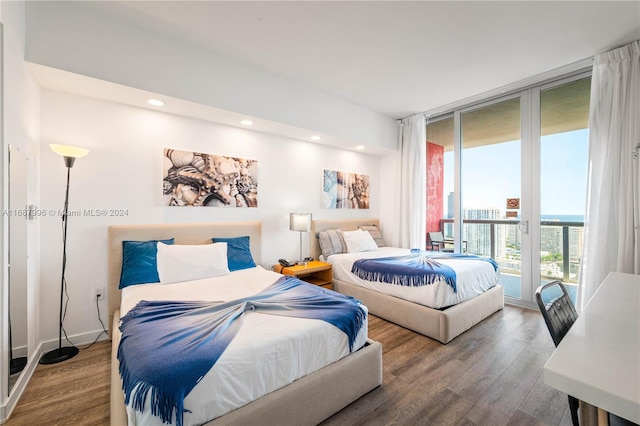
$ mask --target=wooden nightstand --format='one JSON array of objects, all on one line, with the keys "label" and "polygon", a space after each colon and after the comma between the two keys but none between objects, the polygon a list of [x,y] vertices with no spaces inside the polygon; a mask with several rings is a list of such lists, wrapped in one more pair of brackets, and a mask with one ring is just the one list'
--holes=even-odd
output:
[{"label": "wooden nightstand", "polygon": [[319,261],[311,261],[305,266],[297,265],[289,267],[284,267],[280,264],[276,264],[273,266],[273,270],[284,275],[294,276],[311,284],[317,285],[329,289],[333,290],[332,279],[332,264]]}]

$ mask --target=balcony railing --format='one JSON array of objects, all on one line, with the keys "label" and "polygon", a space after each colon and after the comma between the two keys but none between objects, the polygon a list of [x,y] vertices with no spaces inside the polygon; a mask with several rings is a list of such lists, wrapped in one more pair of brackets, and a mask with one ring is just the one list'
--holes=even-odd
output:
[{"label": "balcony railing", "polygon": [[[565,282],[576,282],[582,248],[584,222],[569,222],[549,220],[542,220],[541,225],[541,244],[540,251],[542,275],[552,279],[561,279]],[[467,251],[472,254],[491,256],[500,264],[503,271],[520,274],[520,234],[518,230],[519,220],[477,219],[463,219],[463,239],[467,244]],[[453,219],[440,219],[440,225],[441,229],[446,238],[452,238]],[[478,225],[471,229],[472,225]]]}]

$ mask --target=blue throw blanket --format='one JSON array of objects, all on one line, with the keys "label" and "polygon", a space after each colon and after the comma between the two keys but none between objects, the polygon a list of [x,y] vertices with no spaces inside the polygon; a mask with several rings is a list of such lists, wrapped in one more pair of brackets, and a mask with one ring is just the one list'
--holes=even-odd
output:
[{"label": "blue throw blanket", "polygon": [[491,263],[497,272],[498,264],[492,259],[474,255],[445,253],[437,254],[423,252],[404,256],[367,259],[361,259],[354,262],[351,272],[358,277],[366,280],[406,286],[421,286],[433,284],[438,281],[443,280],[457,292],[455,271],[449,266],[439,262],[434,259],[447,259],[482,260]]},{"label": "blue throw blanket", "polygon": [[150,392],[151,413],[161,418],[164,423],[172,423],[174,412],[177,426],[183,425],[184,398],[213,366],[233,339],[242,324],[242,317],[248,311],[303,318],[321,319],[334,325],[347,334],[351,352],[358,332],[366,320],[366,312],[356,299],[311,285],[293,277],[283,277],[263,291],[253,296],[223,303],[195,301],[141,301],[120,320],[122,336],[118,350],[119,370],[123,383],[126,405],[131,402],[134,409],[142,412],[147,396]]}]

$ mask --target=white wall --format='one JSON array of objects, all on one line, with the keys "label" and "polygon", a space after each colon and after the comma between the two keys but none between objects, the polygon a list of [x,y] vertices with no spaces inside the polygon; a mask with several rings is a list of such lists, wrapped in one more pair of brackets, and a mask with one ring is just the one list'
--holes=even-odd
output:
[{"label": "white wall", "polygon": [[[381,204],[379,171],[380,159],[374,156],[328,147],[143,109],[45,90],[42,95],[41,126],[40,210],[63,209],[66,174],[63,159],[50,151],[47,144],[58,143],[82,146],[91,150],[88,156],[77,160],[71,172],[69,209],[128,209],[127,217],[71,217],[68,224],[67,255],[67,280],[70,299],[65,327],[68,334],[84,341],[96,336],[100,328],[93,299],[93,288],[106,286],[107,267],[106,258],[107,226],[113,224],[260,220],[263,224],[262,264],[268,267],[282,257],[298,258],[299,234],[288,230],[288,214],[293,211],[311,211],[315,218],[362,217],[378,216]],[[259,207],[250,209],[166,207],[162,205],[162,148],[172,148],[253,159],[259,162]],[[41,322],[43,340],[56,339],[62,244],[61,217],[48,215],[39,219],[40,229]],[[323,168],[368,174],[371,182],[371,209],[361,211],[324,209],[320,208]],[[106,326],[106,303],[102,302],[100,308]],[[304,251],[308,253],[308,239],[304,238]]]}]

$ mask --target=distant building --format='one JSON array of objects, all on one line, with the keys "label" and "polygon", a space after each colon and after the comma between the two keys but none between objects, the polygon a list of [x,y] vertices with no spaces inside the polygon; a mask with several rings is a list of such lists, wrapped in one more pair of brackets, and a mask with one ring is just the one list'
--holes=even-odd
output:
[{"label": "distant building", "polygon": [[511,245],[513,248],[517,248],[519,251],[521,247],[521,233],[519,229],[517,224],[513,225],[504,225],[507,230],[507,244]]},{"label": "distant building", "polygon": [[454,218],[455,201],[454,192],[450,192],[448,196],[448,201],[447,218]]},{"label": "distant building", "polygon": [[583,247],[583,238],[584,234],[583,232],[584,228],[580,227],[570,227],[569,230],[569,249],[570,261],[573,262],[579,263],[582,255]]},{"label": "distant building", "polygon": [[[467,252],[485,256],[491,256],[491,244],[492,238],[491,231],[492,227],[491,224],[479,224],[467,223],[463,228],[463,240],[467,242]],[[479,209],[463,209],[463,220],[481,220],[502,219],[503,215],[502,210],[495,208],[483,208]],[[505,225],[494,225],[495,233],[495,258],[501,258],[506,256],[506,238]]]},{"label": "distant building", "polygon": [[563,242],[562,229],[564,229],[560,226],[541,226],[541,239],[540,250],[545,251],[551,253],[562,253]]},{"label": "distant building", "polygon": [[[447,198],[447,211],[446,218],[453,219],[455,215],[454,213],[455,207],[455,199],[454,192],[450,192]],[[445,223],[443,227],[443,233],[446,238],[453,238],[453,223]]]}]

